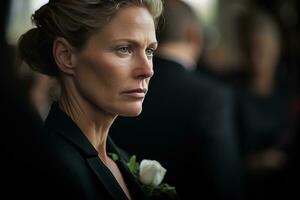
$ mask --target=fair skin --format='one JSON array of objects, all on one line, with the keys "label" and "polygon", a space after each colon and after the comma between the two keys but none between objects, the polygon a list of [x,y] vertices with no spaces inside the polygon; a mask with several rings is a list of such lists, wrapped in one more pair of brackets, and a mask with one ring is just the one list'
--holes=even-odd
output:
[{"label": "fair skin", "polygon": [[76,123],[92,144],[99,151],[99,157],[102,161],[110,170],[118,182],[129,199],[131,199],[130,195],[122,176],[116,164],[107,156],[106,149],[106,142],[110,126],[118,115],[127,116],[136,116],[140,114],[142,110],[142,103],[147,92],[149,80],[153,74],[152,58],[153,52],[157,47],[157,43],[153,18],[147,9],[142,7],[130,7],[119,10],[105,27],[90,37],[83,49],[79,51],[74,48],[63,38],[57,38],[54,44],[53,51],[56,62],[61,70],[62,96],[59,102],[61,107]]}]

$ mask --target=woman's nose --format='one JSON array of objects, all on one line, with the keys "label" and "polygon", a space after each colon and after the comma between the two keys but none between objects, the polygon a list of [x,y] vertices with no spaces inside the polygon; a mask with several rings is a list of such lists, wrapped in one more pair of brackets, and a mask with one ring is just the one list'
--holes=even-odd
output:
[{"label": "woman's nose", "polygon": [[153,76],[154,75],[152,59],[148,57],[145,55],[141,55],[137,60],[136,67],[134,71],[134,76],[137,78],[149,78]]}]

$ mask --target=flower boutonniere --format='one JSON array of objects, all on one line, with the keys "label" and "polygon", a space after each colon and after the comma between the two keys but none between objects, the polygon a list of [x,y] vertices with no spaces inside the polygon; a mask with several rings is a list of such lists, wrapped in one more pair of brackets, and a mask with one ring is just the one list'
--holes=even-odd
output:
[{"label": "flower boutonniere", "polygon": [[[147,196],[152,197],[155,199],[161,197],[164,199],[177,199],[177,194],[175,189],[176,188],[166,183],[163,183],[162,181],[167,171],[164,167],[162,167],[160,163],[154,160],[148,160],[146,159],[142,160],[140,164],[137,162],[135,154],[129,159],[128,163],[126,163],[130,171],[133,175],[138,181],[141,185],[143,190]],[[114,154],[111,154],[113,160],[117,160],[118,156]]]},{"label": "flower boutonniere", "polygon": [[131,172],[138,180],[141,184],[143,189],[146,194],[147,195],[151,197],[157,197],[161,196],[170,198],[171,199],[176,199],[176,192],[175,187],[173,187],[166,183],[162,183],[162,181],[164,177],[167,170],[163,167],[162,167],[160,163],[154,160],[148,160],[146,159],[142,160],[140,164],[136,161],[136,157],[137,156],[133,155],[127,164],[129,169]]}]

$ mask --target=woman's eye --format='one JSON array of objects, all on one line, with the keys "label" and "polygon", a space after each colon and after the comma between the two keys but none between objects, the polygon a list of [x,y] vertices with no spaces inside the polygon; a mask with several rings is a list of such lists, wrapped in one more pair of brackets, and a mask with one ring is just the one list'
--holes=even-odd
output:
[{"label": "woman's eye", "polygon": [[150,49],[146,49],[146,53],[147,57],[148,57],[152,58],[155,50],[151,48]]},{"label": "woman's eye", "polygon": [[123,47],[118,48],[118,52],[122,54],[130,54],[131,53],[129,47],[125,46]]}]

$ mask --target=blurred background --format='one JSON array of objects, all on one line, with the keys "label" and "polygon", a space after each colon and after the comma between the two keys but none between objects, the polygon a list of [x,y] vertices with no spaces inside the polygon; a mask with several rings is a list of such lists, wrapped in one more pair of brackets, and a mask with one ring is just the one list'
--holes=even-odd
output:
[{"label": "blurred background", "polygon": [[[191,5],[198,15],[202,25],[204,34],[204,45],[197,69],[200,73],[204,73],[233,88],[236,95],[236,125],[239,132],[240,149],[245,175],[245,193],[246,199],[269,199],[296,193],[297,189],[294,181],[298,180],[299,170],[298,160],[299,156],[299,129],[300,97],[299,93],[300,59],[300,3],[296,0],[183,0]],[[26,31],[32,27],[31,20],[31,14],[48,0],[12,0],[7,2],[5,14],[8,19],[5,23],[4,37],[7,44],[5,51],[9,52],[13,62],[9,70],[13,79],[20,81],[19,93],[25,95],[32,103],[43,120],[46,116],[51,102],[59,92],[55,81],[48,77],[32,71],[19,59],[16,49],[18,38]]]}]

